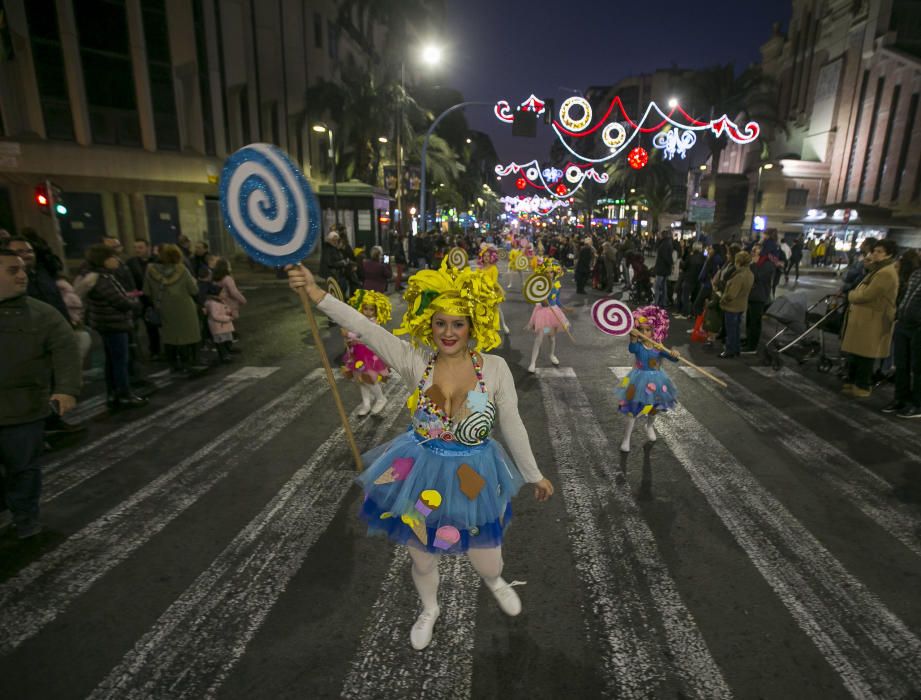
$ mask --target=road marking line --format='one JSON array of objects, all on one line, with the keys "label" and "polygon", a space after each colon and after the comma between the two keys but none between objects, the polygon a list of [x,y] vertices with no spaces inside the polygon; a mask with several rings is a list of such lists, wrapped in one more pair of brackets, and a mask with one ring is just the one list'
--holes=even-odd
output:
[{"label": "road marking line", "polygon": [[[47,475],[43,485],[42,503],[52,501],[80,484],[119,463],[147,449],[162,439],[164,431],[180,428],[254,384],[252,380],[231,376],[226,381],[216,387],[206,388],[125,426],[45,466]],[[312,391],[324,380],[322,370],[314,370],[306,379],[309,383],[308,391]]]},{"label": "road marking line", "polygon": [[554,376],[541,375],[541,393],[549,424],[558,427],[549,434],[561,482],[560,487],[569,516],[569,534],[578,571],[591,600],[602,643],[603,677],[609,695],[626,698],[655,696],[657,688],[675,678],[686,695],[703,698],[729,698],[732,694],[658,551],[655,538],[644,519],[628,487],[615,487],[611,458],[619,452],[609,442],[571,368],[560,368]]},{"label": "road marking line", "polygon": [[[680,404],[656,422],[657,431],[714,510],[798,624],[811,639],[854,697],[907,698],[921,690],[921,640],[851,573],[706,429]],[[613,368],[617,377],[626,377],[631,367]]]},{"label": "road marking line", "polygon": [[[72,422],[79,423],[93,418],[104,413],[108,410],[105,406],[106,395],[97,395],[80,402],[68,415],[68,419]],[[176,376],[171,376],[169,370],[164,370],[159,372],[148,375],[145,379],[152,384],[155,389],[161,389],[175,382]]]},{"label": "road marking line", "polygon": [[[778,433],[784,437],[780,443],[793,459],[799,461],[811,471],[816,473],[869,518],[915,554],[921,557],[921,544],[916,533],[921,532],[921,520],[914,511],[895,501],[891,496],[892,485],[878,475],[784,414],[715,367],[712,372],[731,384],[731,391],[718,390],[709,383],[703,382],[705,390],[727,403],[758,432],[776,439]],[[699,374],[689,368],[680,368],[687,374]],[[914,458],[921,465],[921,459]]]},{"label": "road marking line", "polygon": [[408,635],[419,611],[419,599],[409,575],[410,559],[405,547],[398,547],[366,623],[358,650],[353,659],[341,693],[344,698],[394,697],[461,700],[470,697],[472,691],[473,657],[478,592],[481,580],[465,557],[447,556],[440,558],[439,567],[440,578],[439,597],[441,612],[431,644],[422,652],[412,649]]},{"label": "road marking line", "polygon": [[158,533],[221,480],[296,419],[325,391],[325,384],[302,380],[268,403],[168,470],[114,508],[67,539],[55,549],[31,564],[0,586],[0,654],[6,654],[37,633],[61,613],[96,581]]},{"label": "road marking line", "polygon": [[[858,402],[835,393],[786,367],[778,370],[762,367],[751,367],[755,372],[795,392],[814,405],[834,413],[836,419],[861,433],[872,431],[890,438],[894,449],[911,446],[912,450],[902,449],[903,454],[911,458],[921,451],[921,438],[915,430],[896,418],[891,418],[871,410]],[[808,391],[803,391],[805,382],[809,384]],[[859,416],[854,415],[859,412]]]},{"label": "road marking line", "polygon": [[[311,547],[329,526],[356,475],[349,468],[343,429],[338,428],[325,440],[257,516],[233,540],[184,593],[160,617],[90,696],[94,699],[163,697],[196,699],[215,696],[295,574],[299,571]],[[382,421],[357,418],[357,407],[349,416],[357,441],[376,444],[383,442],[401,411],[392,409]],[[401,387],[385,389],[387,397],[404,394]]]}]

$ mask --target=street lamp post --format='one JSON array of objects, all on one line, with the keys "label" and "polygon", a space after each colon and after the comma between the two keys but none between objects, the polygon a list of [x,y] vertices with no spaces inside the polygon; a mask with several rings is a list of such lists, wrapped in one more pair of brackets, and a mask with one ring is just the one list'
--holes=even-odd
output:
[{"label": "street lamp post", "polygon": [[320,133],[328,133],[329,141],[329,149],[328,154],[331,160],[332,166],[333,201],[334,211],[334,219],[337,229],[340,223],[339,218],[337,183],[337,170],[334,143],[334,137],[332,129],[326,124],[321,122],[312,127],[315,132]]},{"label": "street lamp post", "polygon": [[773,168],[773,164],[769,162],[767,163],[763,163],[759,165],[757,178],[756,187],[753,193],[753,207],[751,224],[750,229],[750,233],[754,232],[755,228],[755,220],[757,213],[757,204],[761,189],[761,179],[763,170],[769,170]]},{"label": "street lamp post", "polygon": [[442,112],[433,122],[427,131],[424,138],[421,155],[421,168],[420,201],[419,211],[420,219],[420,230],[424,233],[426,220],[426,163],[427,149],[430,137],[440,122],[449,114],[459,109],[474,105],[491,105],[492,103],[477,101],[468,101],[453,105]]}]

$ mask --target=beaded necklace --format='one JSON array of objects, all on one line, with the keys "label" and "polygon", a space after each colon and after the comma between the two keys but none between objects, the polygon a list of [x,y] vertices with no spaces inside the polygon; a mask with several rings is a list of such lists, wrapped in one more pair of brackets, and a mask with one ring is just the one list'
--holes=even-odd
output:
[{"label": "beaded necklace", "polygon": [[[436,352],[426,367],[421,378],[418,388],[419,399],[418,408],[428,415],[440,419],[442,423],[448,426],[454,426],[453,420],[446,414],[444,410],[428,397],[422,389],[425,385],[433,373],[435,362],[439,354]],[[470,355],[477,379],[478,388],[482,393],[486,393],[486,388],[482,372],[482,363],[480,355],[474,351],[470,351]]]}]

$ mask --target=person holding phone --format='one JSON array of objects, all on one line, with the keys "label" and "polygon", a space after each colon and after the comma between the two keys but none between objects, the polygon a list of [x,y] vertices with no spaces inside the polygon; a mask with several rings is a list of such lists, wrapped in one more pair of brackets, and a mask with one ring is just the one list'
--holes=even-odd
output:
[{"label": "person holding phone", "polygon": [[363,267],[364,285],[365,289],[379,292],[386,293],[388,284],[392,276],[392,270],[388,262],[384,259],[383,251],[380,246],[372,246],[369,257],[364,259],[362,263]]},{"label": "person holding phone", "polygon": [[44,421],[54,409],[61,416],[74,408],[81,384],[80,357],[77,342],[70,325],[55,308],[27,295],[28,277],[25,261],[15,251],[0,248],[0,344],[3,360],[0,364],[0,463],[2,467],[2,494],[5,505],[10,510],[17,537],[22,540],[36,535],[43,530],[39,518],[42,476],[38,461],[43,449]]}]

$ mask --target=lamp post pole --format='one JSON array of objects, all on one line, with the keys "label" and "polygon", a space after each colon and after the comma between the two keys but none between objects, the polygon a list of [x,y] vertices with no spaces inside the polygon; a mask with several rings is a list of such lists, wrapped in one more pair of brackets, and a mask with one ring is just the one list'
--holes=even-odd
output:
[{"label": "lamp post pole", "polygon": [[426,221],[426,171],[427,149],[430,137],[440,122],[449,114],[459,109],[474,105],[491,105],[492,103],[480,101],[468,101],[453,105],[442,112],[433,122],[427,131],[424,138],[421,155],[421,168],[420,201],[419,213],[420,219],[420,231],[424,233]]},{"label": "lamp post pole", "polygon": [[769,170],[773,168],[773,163],[763,163],[759,165],[757,178],[756,182],[756,186],[753,193],[752,212],[752,216],[750,228],[750,234],[754,234],[756,221],[758,198],[760,194],[762,173],[765,169]]},{"label": "lamp post pole", "polygon": [[402,163],[403,159],[402,146],[402,129],[404,117],[405,73],[405,61],[401,61],[401,68],[400,75],[401,81],[400,86],[401,86],[398,115],[398,121],[396,129],[396,143],[395,148],[397,184],[396,185],[397,207],[399,214],[399,223],[398,230],[400,234],[406,235],[406,231],[404,223],[403,198],[403,186]]},{"label": "lamp post pole", "polygon": [[332,129],[327,127],[329,135],[329,152],[332,162],[333,206],[334,204],[334,218],[337,230],[340,222],[338,202],[337,179],[337,167],[334,143],[334,137]]}]

